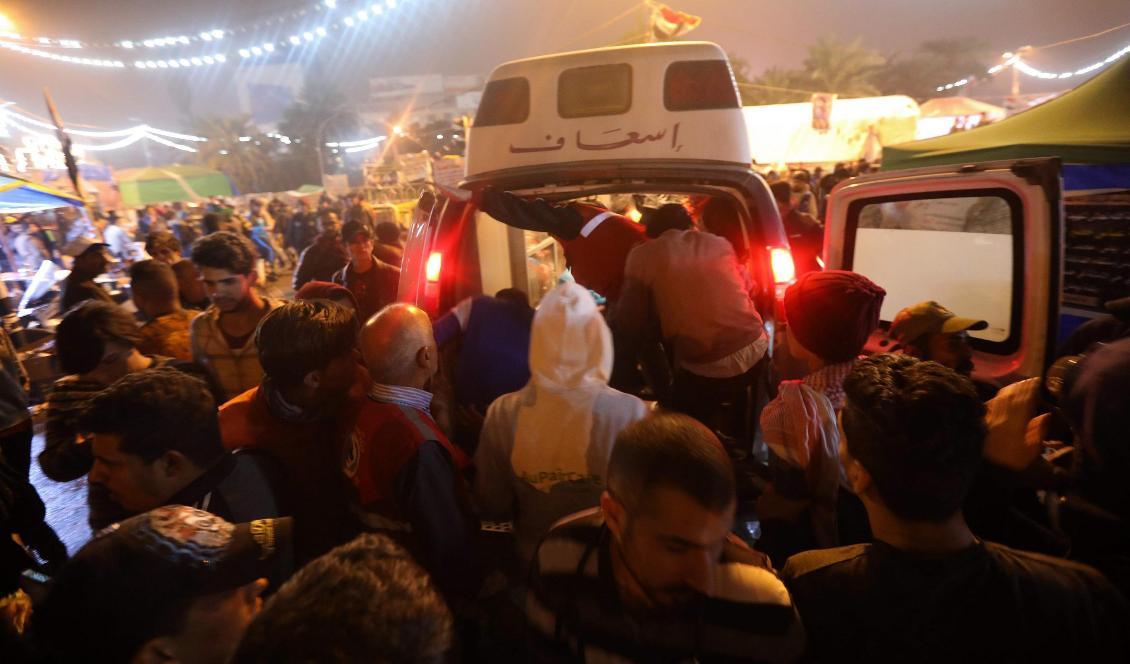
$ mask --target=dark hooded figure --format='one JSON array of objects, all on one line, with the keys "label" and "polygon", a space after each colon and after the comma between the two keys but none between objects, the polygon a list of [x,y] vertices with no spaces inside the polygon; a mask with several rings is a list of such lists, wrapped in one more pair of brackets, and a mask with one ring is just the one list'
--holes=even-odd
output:
[{"label": "dark hooded figure", "polygon": [[1095,347],[1082,359],[1074,379],[1070,378],[1063,407],[1075,435],[1075,457],[1073,490],[1060,502],[1061,524],[1072,541],[1072,556],[1099,569],[1125,594],[1130,593],[1130,484],[1126,481],[1130,473],[1130,338]]}]

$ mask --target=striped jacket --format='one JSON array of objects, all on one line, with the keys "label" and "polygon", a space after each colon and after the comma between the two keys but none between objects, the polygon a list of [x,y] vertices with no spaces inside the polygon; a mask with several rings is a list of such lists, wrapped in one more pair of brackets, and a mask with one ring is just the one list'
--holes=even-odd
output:
[{"label": "striped jacket", "polygon": [[[243,347],[238,349],[230,348],[220,328],[220,309],[213,305],[194,318],[190,327],[190,335],[193,360],[203,366],[212,374],[222,391],[222,400],[227,401],[258,385],[263,375],[254,341],[254,334],[250,336]],[[282,306],[283,301],[263,297],[270,311]]]},{"label": "striped jacket", "polygon": [[700,598],[683,612],[651,620],[629,614],[622,606],[612,569],[609,536],[598,508],[576,514],[558,523],[544,538],[533,560],[526,609],[536,661],[633,662],[689,662],[696,661],[763,662],[794,661],[804,649],[804,633],[790,597],[782,582],[768,569],[735,561],[742,556],[736,545],[728,544],[716,574],[712,596]]}]

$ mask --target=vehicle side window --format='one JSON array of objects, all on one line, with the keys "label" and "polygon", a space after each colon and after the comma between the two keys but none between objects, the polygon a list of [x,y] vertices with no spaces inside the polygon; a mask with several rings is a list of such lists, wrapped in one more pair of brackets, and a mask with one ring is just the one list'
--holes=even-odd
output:
[{"label": "vehicle side window", "polygon": [[667,68],[664,84],[664,105],[668,111],[683,111],[740,108],[740,103],[732,74],[726,62],[722,60],[675,61]]},{"label": "vehicle side window", "polygon": [[522,77],[493,80],[487,83],[474,121],[473,127],[482,127],[524,123],[529,116],[530,104],[530,91],[528,79]]},{"label": "vehicle side window", "polygon": [[563,118],[578,118],[624,114],[630,109],[632,100],[632,69],[629,64],[615,64],[580,67],[565,70],[559,75],[557,101],[559,115]]},{"label": "vehicle side window", "polygon": [[865,275],[888,291],[880,314],[883,321],[890,321],[900,309],[924,300],[935,300],[961,316],[984,319],[990,324],[986,330],[969,333],[977,345],[987,351],[1006,354],[1018,348],[1023,286],[1023,215],[1019,197],[1006,190],[979,190],[925,197],[920,195],[858,200],[849,208],[844,262],[849,269]]},{"label": "vehicle side window", "polygon": [[561,246],[548,233],[524,230],[523,235],[525,240],[527,289],[531,305],[536,306],[544,295],[555,287],[559,278],[566,268],[564,254]]}]

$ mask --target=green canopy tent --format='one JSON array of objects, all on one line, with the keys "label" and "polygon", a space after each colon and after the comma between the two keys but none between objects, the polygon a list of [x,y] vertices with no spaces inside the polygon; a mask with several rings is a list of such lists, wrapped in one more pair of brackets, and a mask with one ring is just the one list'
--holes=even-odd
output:
[{"label": "green canopy tent", "polygon": [[149,204],[167,202],[198,202],[213,196],[232,196],[234,192],[231,182],[224,173],[199,166],[166,166],[123,170],[115,173],[114,177],[117,182],[123,206],[130,207],[137,207]]},{"label": "green canopy tent", "polygon": [[1045,157],[1060,157],[1065,165],[1085,165],[1085,168],[1065,168],[1064,175],[1066,189],[1086,189],[1109,185],[1130,187],[1130,57],[1123,57],[1103,72],[1076,88],[1046,103],[993,124],[936,138],[884,147],[882,171],[998,160]]}]

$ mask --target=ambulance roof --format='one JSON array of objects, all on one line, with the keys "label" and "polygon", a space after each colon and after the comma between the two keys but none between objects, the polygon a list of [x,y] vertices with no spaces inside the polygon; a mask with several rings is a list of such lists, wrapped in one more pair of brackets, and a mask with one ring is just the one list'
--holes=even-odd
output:
[{"label": "ambulance roof", "polygon": [[615,160],[686,160],[750,164],[748,137],[737,90],[726,55],[718,45],[704,42],[677,42],[597,49],[536,57],[502,64],[492,72],[467,141],[467,177],[533,166]]}]

